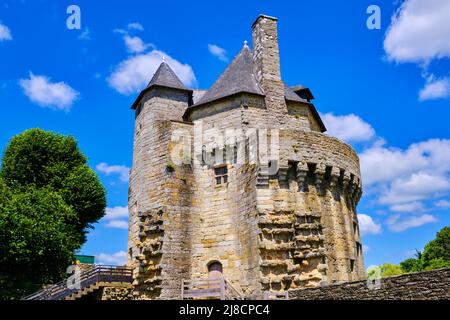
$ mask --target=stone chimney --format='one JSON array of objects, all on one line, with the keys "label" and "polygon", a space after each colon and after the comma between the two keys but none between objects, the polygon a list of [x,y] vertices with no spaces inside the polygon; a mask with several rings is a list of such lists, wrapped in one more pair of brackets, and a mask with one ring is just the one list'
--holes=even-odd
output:
[{"label": "stone chimney", "polygon": [[253,56],[254,64],[254,73],[259,84],[263,90],[266,96],[265,100],[271,124],[274,125],[282,125],[284,121],[287,110],[285,99],[285,94],[284,85],[281,79],[278,42],[277,29],[277,18],[264,15],[260,15],[252,25]]}]

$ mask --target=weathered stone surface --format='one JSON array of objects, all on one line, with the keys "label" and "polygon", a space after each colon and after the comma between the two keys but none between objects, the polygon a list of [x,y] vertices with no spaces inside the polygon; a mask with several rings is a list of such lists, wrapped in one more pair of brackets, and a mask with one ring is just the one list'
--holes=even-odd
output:
[{"label": "weathered stone surface", "polygon": [[[264,96],[241,93],[203,104],[186,111],[193,104],[189,91],[157,86],[146,91],[136,108],[133,166],[130,177],[129,202],[130,219],[128,264],[134,268],[133,297],[137,299],[177,299],[181,297],[182,279],[208,278],[208,265],[213,262],[219,262],[226,278],[249,298],[262,298],[265,291],[285,292],[330,283],[362,279],[364,270],[356,210],[361,193],[361,183],[358,157],[351,147],[337,139],[324,135],[309,104],[301,101],[285,101],[285,87],[280,74],[276,19],[262,16],[253,24],[253,71]],[[227,181],[217,185],[214,168],[218,165],[225,165],[227,169]],[[181,164],[181,156],[175,151],[182,147],[194,161]],[[217,139],[231,129],[238,132],[230,141]],[[221,149],[234,156],[225,161],[218,156]],[[216,159],[214,164],[202,163],[203,149],[205,156]],[[279,145],[271,144],[278,138]],[[212,130],[218,134],[209,136]],[[278,169],[273,171],[276,162]]]},{"label": "weathered stone surface", "polygon": [[450,300],[450,269],[443,269],[424,272],[413,273],[381,279],[379,288],[374,287],[370,288],[365,280],[361,281],[337,284],[308,289],[293,290],[289,292],[289,299],[308,300],[326,299],[331,300],[410,300],[414,299],[421,300]]},{"label": "weathered stone surface", "polygon": [[101,295],[100,300],[133,300],[133,288],[129,287],[103,287],[101,290]]}]

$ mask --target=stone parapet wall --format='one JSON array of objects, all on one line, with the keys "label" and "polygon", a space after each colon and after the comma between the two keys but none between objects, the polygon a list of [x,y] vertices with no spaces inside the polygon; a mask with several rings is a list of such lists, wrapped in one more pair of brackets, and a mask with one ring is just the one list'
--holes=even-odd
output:
[{"label": "stone parapet wall", "polygon": [[393,300],[450,300],[450,268],[437,270],[400,275],[381,279],[381,281],[379,289],[370,289],[365,280],[361,281],[330,285],[316,288],[295,290],[289,292],[289,299],[296,300]]}]

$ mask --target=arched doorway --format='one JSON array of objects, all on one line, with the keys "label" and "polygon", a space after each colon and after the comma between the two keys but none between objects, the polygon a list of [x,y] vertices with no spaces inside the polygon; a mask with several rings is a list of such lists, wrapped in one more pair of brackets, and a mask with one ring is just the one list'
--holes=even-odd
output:
[{"label": "arched doorway", "polygon": [[213,261],[209,263],[208,264],[208,278],[211,279],[218,279],[222,278],[223,274],[223,270],[222,265],[219,261]]}]

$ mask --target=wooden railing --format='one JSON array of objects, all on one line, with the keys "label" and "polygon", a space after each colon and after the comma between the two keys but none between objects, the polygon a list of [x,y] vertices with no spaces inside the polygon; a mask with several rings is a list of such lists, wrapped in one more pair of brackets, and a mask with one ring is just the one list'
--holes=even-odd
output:
[{"label": "wooden railing", "polygon": [[243,300],[243,295],[228,281],[222,277],[223,278],[207,279],[202,279],[182,280],[182,284],[181,299],[209,299],[232,300]]},{"label": "wooden railing", "polygon": [[61,300],[73,293],[77,291],[88,287],[96,283],[104,282],[109,283],[132,283],[132,268],[112,266],[97,265],[80,272],[79,277],[72,276],[55,284],[51,285],[23,298],[23,300]]}]

